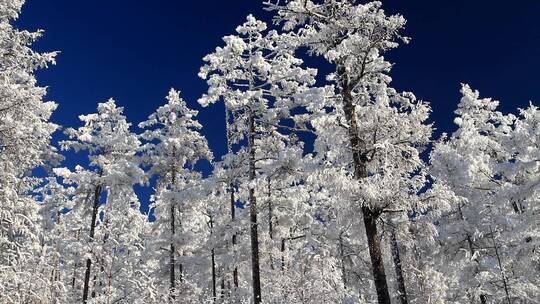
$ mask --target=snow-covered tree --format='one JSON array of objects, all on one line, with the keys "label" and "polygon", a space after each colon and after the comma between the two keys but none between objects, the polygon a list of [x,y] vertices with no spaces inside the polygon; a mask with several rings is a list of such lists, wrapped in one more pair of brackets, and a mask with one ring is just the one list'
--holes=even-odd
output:
[{"label": "snow-covered tree", "polygon": [[[196,244],[196,240],[189,237],[190,230],[186,228],[187,224],[197,219],[190,212],[194,209],[193,202],[187,195],[180,195],[200,183],[200,175],[194,169],[195,164],[200,160],[211,160],[212,156],[205,138],[200,133],[201,125],[195,119],[197,111],[189,109],[178,91],[171,89],[167,98],[167,103],[157,109],[155,113],[151,114],[148,120],[139,124],[141,128],[147,129],[141,136],[146,142],[142,148],[143,152],[142,158],[144,163],[150,166],[148,174],[151,178],[154,174],[158,178],[153,207],[156,221],[153,225],[155,234],[160,235],[156,242],[157,250],[168,255],[168,260],[165,264],[169,266],[161,273],[167,273],[169,284],[170,301],[172,301],[180,294],[185,293],[181,288],[177,291],[178,282],[184,283],[183,262],[178,261],[178,253],[184,254],[188,247]],[[163,251],[163,247],[168,247],[167,251]],[[162,255],[160,262],[164,260]],[[199,209],[199,214],[203,213]]]},{"label": "snow-covered tree", "polygon": [[49,292],[49,274],[42,274],[39,270],[47,261],[40,260],[45,254],[42,246],[39,213],[39,207],[31,192],[40,181],[32,176],[32,169],[45,165],[56,158],[54,150],[50,145],[51,135],[58,127],[49,121],[51,114],[56,108],[56,103],[43,100],[47,89],[38,85],[34,74],[37,69],[44,68],[49,64],[54,64],[55,53],[38,53],[32,49],[32,44],[42,35],[42,31],[32,32],[17,29],[11,24],[18,18],[24,1],[0,1],[0,164],[0,302],[11,303],[39,303],[50,300],[52,296]]},{"label": "snow-covered tree", "polygon": [[309,53],[323,58],[335,67],[335,71],[326,77],[337,87],[334,96],[325,98],[321,103],[311,106],[320,115],[311,122],[317,133],[315,151],[325,171],[325,184],[332,184],[337,191],[344,205],[352,204],[363,218],[377,298],[379,303],[391,303],[384,260],[384,247],[381,241],[380,225],[385,213],[418,211],[426,206],[418,206],[416,200],[401,200],[393,197],[396,192],[390,184],[401,185],[398,192],[419,191],[418,183],[410,190],[405,184],[395,183],[400,180],[413,179],[423,165],[420,155],[431,136],[431,127],[426,121],[431,110],[427,103],[417,100],[412,93],[401,93],[389,87],[391,64],[382,57],[388,51],[397,47],[400,41],[408,41],[399,34],[406,21],[401,15],[387,15],[381,7],[380,1],[361,4],[351,1],[332,0],[320,1],[291,0],[282,2],[267,1],[267,7],[278,12],[274,20],[283,24],[284,30],[296,32],[296,44],[306,47]]},{"label": "snow-covered tree", "polygon": [[499,102],[488,98],[480,98],[479,93],[464,84],[461,90],[463,96],[459,104],[455,121],[458,128],[450,137],[439,142],[431,153],[432,173],[438,180],[444,180],[463,201],[454,208],[441,222],[441,239],[445,264],[450,266],[444,270],[446,277],[455,278],[449,300],[456,303],[473,300],[483,303],[511,302],[517,300],[526,302],[538,296],[537,282],[538,272],[538,255],[535,251],[534,241],[538,234],[538,224],[532,219],[537,212],[534,202],[537,189],[535,179],[538,163],[534,156],[537,139],[534,132],[536,107],[532,106],[526,110],[521,110],[521,116],[505,115],[497,110]]},{"label": "snow-covered tree", "polygon": [[[264,154],[264,138],[286,127],[282,122],[292,117],[291,111],[305,101],[301,96],[309,91],[309,85],[313,84],[316,70],[298,67],[303,62],[294,56],[294,50],[290,48],[287,37],[278,35],[276,31],[266,31],[267,25],[250,15],[245,23],[236,29],[238,36],[224,36],[225,47],[217,47],[215,52],[205,57],[206,65],[202,67],[199,76],[208,80],[209,90],[199,101],[204,107],[221,99],[224,101],[226,110],[230,117],[228,124],[230,132],[230,144],[236,146],[236,151],[232,157],[237,159],[236,164],[247,177],[239,181],[247,194],[246,202],[250,209],[251,263],[253,302],[258,303],[262,302],[260,262],[259,226],[257,201],[261,197],[255,191],[264,179],[261,161],[270,156]],[[299,116],[296,122],[301,125],[303,117]],[[272,145],[280,144],[275,140]]]},{"label": "snow-covered tree", "polygon": [[[97,113],[79,116],[83,126],[65,129],[67,139],[59,142],[63,151],[75,150],[81,162],[70,169],[58,167],[62,156],[50,145],[51,135],[59,127],[49,121],[57,104],[45,101],[46,88],[38,86],[34,72],[54,63],[55,53],[37,53],[31,46],[43,33],[18,30],[11,24],[18,19],[24,0],[0,0],[0,302],[37,304],[158,303],[329,303],[356,304],[539,303],[540,285],[540,109],[532,104],[511,114],[500,112],[498,103],[463,84],[455,120],[456,130],[433,143],[430,104],[391,87],[391,63],[384,58],[387,52],[409,41],[400,34],[406,22],[401,15],[387,15],[379,1],[360,3],[356,0],[264,0],[266,9],[275,12],[274,21],[282,30],[267,29],[267,24],[251,15],[205,59],[198,76],[207,81],[208,90],[197,102],[204,107],[224,102],[224,130],[227,152],[215,163],[196,110],[190,109],[177,90],[171,89],[164,104],[139,125],[142,134],[134,134],[123,110],[112,100],[98,104]],[[317,78],[317,70],[306,66],[302,56],[314,56],[318,67],[334,69],[323,79]],[[136,185],[153,191],[148,203],[139,201]],[[202,171],[200,163],[209,161],[212,172]],[[149,214],[141,213],[142,204],[149,203]]]},{"label": "snow-covered tree", "polygon": [[122,280],[129,278],[132,273],[123,273],[132,271],[137,266],[139,253],[142,249],[146,220],[139,210],[139,203],[132,186],[143,181],[145,172],[140,168],[136,156],[140,143],[136,135],[130,132],[130,125],[123,114],[123,108],[117,106],[111,98],[108,102],[98,104],[98,113],[80,116],[83,126],[77,129],[67,129],[66,133],[71,139],[61,142],[62,148],[87,152],[89,161],[89,170],[78,166],[74,172],[67,169],[56,169],[57,174],[63,177],[66,183],[74,185],[87,195],[79,201],[84,217],[84,226],[79,228],[85,233],[81,238],[88,252],[80,253],[86,257],[86,262],[84,275],[82,301],[86,303],[91,295],[99,301],[125,299],[136,294],[127,294],[128,290]]}]

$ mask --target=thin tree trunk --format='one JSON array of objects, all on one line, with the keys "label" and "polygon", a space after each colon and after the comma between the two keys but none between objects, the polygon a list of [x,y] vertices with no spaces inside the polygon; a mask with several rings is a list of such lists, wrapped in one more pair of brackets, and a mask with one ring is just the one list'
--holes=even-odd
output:
[{"label": "thin tree trunk", "polygon": [[[178,279],[181,285],[182,284],[184,283],[184,269],[182,261],[185,254],[183,250],[181,251],[180,252],[180,262],[176,263],[178,264]],[[178,223],[179,233],[182,234],[183,228],[181,219],[179,219]],[[182,293],[182,289],[177,291],[181,294]]]},{"label": "thin tree trunk", "polygon": [[76,279],[76,273],[78,266],[79,266],[77,262],[74,265],[74,267],[72,277],[72,281],[71,283],[72,289],[75,289]]},{"label": "thin tree trunk", "polygon": [[[235,201],[234,188],[231,182],[230,198],[231,214],[231,219],[232,225],[234,225],[236,216],[235,209]],[[233,285],[236,290],[239,286],[238,273],[238,269],[235,263],[233,271]],[[237,237],[236,233],[235,232],[232,236],[232,240],[233,250],[236,251]]]},{"label": "thin tree trunk", "polygon": [[392,229],[390,237],[390,241],[393,260],[394,262],[394,266],[396,274],[396,280],[397,288],[399,295],[399,300],[401,304],[408,304],[408,302],[402,265],[398,244],[394,228]]},{"label": "thin tree trunk", "polygon": [[176,282],[175,273],[176,263],[175,254],[176,248],[173,240],[175,233],[175,209],[173,204],[171,204],[170,209],[170,220],[171,238],[170,249],[169,266],[170,294],[170,302],[173,302],[175,298],[175,292]]},{"label": "thin tree trunk", "polygon": [[[235,192],[234,183],[232,179],[229,185],[230,199],[231,223],[232,226],[235,226],[236,211],[235,200]],[[229,154],[233,153],[231,138],[232,136],[230,128],[230,117],[228,109],[225,107],[226,132],[227,140],[227,149]],[[236,291],[239,286],[238,273],[238,269],[235,262],[233,272],[233,285]],[[232,238],[233,251],[236,252],[237,237],[236,233],[233,233]]]},{"label": "thin tree trunk", "polygon": [[269,258],[270,268],[275,271],[274,261],[272,253],[274,245],[274,241],[273,243],[274,238],[273,211],[273,205],[271,199],[271,183],[270,178],[268,178],[267,182],[268,198],[267,196],[268,216],[268,231],[270,239],[270,248],[268,249],[269,253]]},{"label": "thin tree trunk", "polygon": [[[100,201],[100,197],[102,186],[98,184],[95,189],[94,195],[94,199],[92,213],[89,237],[89,242],[93,242],[95,231],[96,224]],[[84,304],[86,304],[88,299],[92,262],[91,258],[87,258],[86,263],[83,291],[83,296],[82,300]]]},{"label": "thin tree trunk", "polygon": [[222,268],[222,271],[220,271],[221,275],[221,286],[220,284],[221,289],[220,296],[222,304],[224,302],[225,294],[225,282],[223,272],[224,272]]},{"label": "thin tree trunk", "polygon": [[[175,253],[176,255],[175,238],[176,229],[175,224],[176,224],[175,211],[175,206],[173,200],[170,203],[170,231],[171,235],[170,246],[169,269],[170,291],[170,295],[169,299],[171,303],[174,302],[176,295],[176,279],[175,274],[176,264],[176,260]],[[176,176],[176,171],[174,167],[172,168],[171,185],[171,189],[175,190]]]},{"label": "thin tree trunk", "polygon": [[[342,92],[343,109],[348,126],[349,139],[352,151],[352,155],[354,166],[354,175],[357,180],[360,181],[368,176],[366,166],[367,158],[364,150],[366,145],[361,139],[358,133],[358,127],[352,93],[352,89],[346,69],[344,65],[338,64],[337,71]],[[382,211],[366,206],[362,206],[363,218],[369,249],[372,266],[372,270],[379,304],[390,304],[390,297],[386,277],[379,237],[377,230],[377,221]]]},{"label": "thin tree trunk", "polygon": [[520,214],[523,213],[523,204],[522,206],[521,201],[515,200],[513,202],[512,200],[512,205],[513,209],[516,214]]},{"label": "thin tree trunk", "polygon": [[[212,291],[213,301],[215,304],[217,299],[216,282],[216,272],[215,253],[215,249],[213,248],[212,247],[211,252],[212,280]],[[211,215],[210,216],[210,233],[212,236],[213,232],[213,219]]]},{"label": "thin tree trunk", "polygon": [[95,298],[96,296],[97,277],[98,276],[94,274],[93,277],[93,288],[91,294],[91,298]]},{"label": "thin tree trunk", "polygon": [[271,200],[271,183],[269,178],[268,181],[268,186],[267,184],[268,190],[268,202],[267,200],[268,206],[268,214],[269,236],[272,241],[273,239],[274,234],[273,223],[273,206]]},{"label": "thin tree trunk", "polygon": [[253,289],[253,300],[254,304],[258,304],[262,302],[261,293],[260,268],[259,261],[259,246],[258,231],[257,208],[255,193],[253,183],[256,177],[255,172],[255,125],[253,113],[250,113],[249,122],[249,176],[250,183],[249,190],[250,214],[251,249],[251,265]]},{"label": "thin tree trunk", "polygon": [[215,255],[215,251],[213,248],[211,251],[212,275],[212,295],[213,301],[215,304],[217,299],[216,282],[216,272]]}]

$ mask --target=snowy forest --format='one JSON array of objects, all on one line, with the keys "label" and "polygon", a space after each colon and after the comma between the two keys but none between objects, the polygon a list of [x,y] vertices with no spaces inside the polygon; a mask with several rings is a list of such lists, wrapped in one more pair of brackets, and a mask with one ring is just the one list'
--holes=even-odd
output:
[{"label": "snowy forest", "polygon": [[[499,102],[481,95],[467,84],[461,84],[461,99],[455,102],[455,132],[434,137],[436,122],[430,121],[431,103],[417,99],[413,92],[401,92],[391,86],[392,65],[384,56],[410,39],[401,34],[406,22],[403,16],[386,13],[381,2],[361,2],[353,0],[265,0],[260,3],[274,18],[266,23],[251,15],[238,22],[238,27],[200,61],[199,77],[208,87],[197,102],[204,108],[225,106],[221,117],[227,144],[226,155],[213,155],[197,117],[199,111],[189,108],[178,88],[171,89],[145,122],[130,122],[114,99],[99,102],[94,113],[81,113],[79,126],[61,126],[50,119],[58,104],[48,100],[46,84],[38,83],[35,72],[55,63],[57,52],[42,53],[34,50],[33,43],[43,34],[14,27],[25,0],[0,0],[0,304],[96,303],[224,303],[463,304],[540,304],[540,109],[534,105],[508,113],[499,109]],[[140,187],[151,191],[150,212],[141,212]],[[83,161],[75,167],[65,166],[65,159],[75,154]],[[197,164],[207,162],[212,169],[208,175]],[[52,140],[60,132],[62,140]]]}]

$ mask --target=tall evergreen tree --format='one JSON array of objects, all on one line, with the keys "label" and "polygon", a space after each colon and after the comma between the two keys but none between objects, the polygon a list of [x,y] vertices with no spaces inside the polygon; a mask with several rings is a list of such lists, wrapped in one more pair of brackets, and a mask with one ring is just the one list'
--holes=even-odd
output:
[{"label": "tall evergreen tree", "polygon": [[[139,231],[137,225],[143,225],[140,219],[141,214],[138,209],[138,201],[133,191],[132,186],[143,181],[144,173],[139,166],[136,154],[141,142],[129,129],[131,124],[126,121],[122,107],[117,107],[115,101],[111,99],[108,102],[98,104],[98,113],[79,116],[85,125],[77,129],[67,129],[66,133],[71,139],[61,142],[62,149],[72,149],[76,151],[86,151],[88,155],[90,168],[88,172],[80,168],[73,172],[66,169],[57,170],[57,173],[72,183],[87,190],[89,194],[83,202],[88,221],[84,229],[89,235],[83,239],[87,244],[88,248],[83,285],[82,301],[86,303],[90,296],[95,297],[97,292],[112,292],[103,288],[104,282],[99,281],[100,275],[106,272],[106,267],[114,267],[115,260],[108,259],[107,250],[111,250],[129,255],[130,249],[124,246],[137,246],[136,243],[129,244],[126,240],[119,241],[116,237],[122,238],[122,234],[128,233],[127,227],[119,227],[117,231],[107,231],[115,228],[116,221],[136,221],[132,223],[136,228],[130,235],[133,242],[137,241]],[[109,282],[113,275],[108,272]],[[115,258],[122,259],[123,254]],[[100,244],[107,243],[110,247]],[[99,224],[101,231],[97,232]],[[93,290],[90,290],[92,284]]]},{"label": "tall evergreen tree", "polygon": [[536,211],[530,200],[537,190],[534,174],[538,162],[534,159],[536,136],[529,132],[534,129],[536,108],[531,106],[528,110],[522,110],[520,119],[511,114],[505,115],[496,109],[500,102],[487,98],[479,98],[479,91],[474,91],[467,85],[463,85],[461,91],[463,96],[458,106],[455,122],[459,127],[450,137],[437,143],[431,154],[433,177],[444,180],[462,200],[441,222],[443,259],[449,267],[442,268],[447,278],[455,278],[450,297],[454,302],[475,301],[479,303],[525,301],[536,296],[539,289],[530,287],[536,284],[537,266],[535,259],[517,258],[523,254],[535,254],[533,242],[538,229],[529,219]]},{"label": "tall evergreen tree", "polygon": [[24,1],[0,1],[0,96],[0,172],[0,302],[38,303],[50,301],[52,296],[49,292],[49,273],[41,273],[40,269],[45,267],[47,260],[43,260],[47,254],[43,242],[37,198],[30,195],[40,181],[32,175],[32,170],[45,165],[56,158],[54,149],[50,145],[51,135],[58,127],[49,120],[57,105],[53,102],[45,101],[46,88],[38,86],[35,76],[35,71],[54,63],[56,53],[40,53],[32,50],[32,44],[42,35],[42,31],[32,32],[17,29],[12,25],[18,18]]},{"label": "tall evergreen tree", "polygon": [[208,80],[209,90],[199,101],[202,105],[208,105],[222,99],[228,112],[232,117],[231,129],[232,137],[228,139],[235,145],[241,145],[235,156],[242,160],[242,171],[246,172],[247,179],[243,181],[248,193],[247,203],[250,211],[250,223],[253,303],[262,303],[260,263],[259,224],[258,215],[259,211],[256,189],[260,180],[260,172],[258,168],[260,161],[258,155],[261,148],[261,140],[277,129],[283,128],[281,121],[290,117],[292,109],[298,106],[299,99],[294,99],[295,95],[305,93],[314,81],[315,70],[299,68],[302,61],[294,56],[294,52],[289,48],[288,41],[274,31],[266,32],[266,24],[250,15],[245,23],[236,29],[238,36],[224,36],[225,47],[217,47],[215,52],[205,57],[206,65],[202,67],[199,76]]},{"label": "tall evergreen tree", "polygon": [[[327,171],[335,174],[334,179],[350,192],[348,200],[360,208],[367,240],[377,298],[380,304],[387,304],[391,302],[381,240],[380,224],[383,214],[388,211],[395,202],[381,201],[375,195],[378,181],[393,170],[398,174],[411,174],[421,162],[419,156],[421,149],[429,140],[432,128],[425,122],[431,110],[426,103],[419,101],[410,93],[400,93],[389,87],[391,64],[382,57],[386,52],[397,47],[401,40],[408,41],[399,34],[406,21],[401,15],[388,15],[382,10],[380,1],[360,5],[353,1],[330,0],[318,1],[291,0],[283,3],[267,1],[267,7],[277,12],[275,20],[283,24],[284,30],[296,32],[297,45],[306,47],[310,54],[322,57],[334,66],[334,72],[327,77],[336,87],[335,96],[327,99],[317,107],[323,118],[312,122],[319,133],[316,148],[320,157],[330,158],[334,165]],[[411,208],[406,202],[402,209]]]},{"label": "tall evergreen tree", "polygon": [[197,111],[189,109],[178,91],[171,89],[167,97],[167,103],[157,109],[155,113],[151,114],[148,120],[139,124],[140,128],[147,128],[141,136],[146,142],[142,148],[143,152],[142,158],[144,163],[150,166],[148,176],[157,176],[157,191],[153,207],[155,211],[156,221],[154,225],[156,234],[160,235],[159,243],[168,243],[168,276],[169,280],[170,300],[174,300],[180,291],[176,290],[178,282],[182,282],[184,274],[181,272],[177,274],[177,270],[182,271],[182,263],[177,262],[177,252],[182,249],[178,247],[180,238],[188,241],[184,234],[183,222],[189,218],[187,210],[182,210],[189,207],[190,201],[178,201],[176,193],[187,190],[182,188],[191,186],[201,178],[193,169],[197,161],[205,159],[210,161],[212,156],[205,138],[200,133],[201,125],[195,119]]}]

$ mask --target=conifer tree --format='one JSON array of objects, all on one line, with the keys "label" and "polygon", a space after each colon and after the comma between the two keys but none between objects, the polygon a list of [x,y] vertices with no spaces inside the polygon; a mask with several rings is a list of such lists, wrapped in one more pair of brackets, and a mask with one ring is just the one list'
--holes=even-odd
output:
[{"label": "conifer tree", "polygon": [[[154,224],[155,232],[160,236],[159,243],[167,243],[169,258],[167,271],[169,280],[170,300],[174,300],[180,291],[176,290],[178,282],[182,283],[184,275],[182,271],[182,262],[177,262],[178,257],[180,238],[187,242],[194,242],[184,235],[187,231],[185,221],[190,219],[188,210],[193,202],[187,197],[181,201],[177,199],[177,193],[187,190],[182,188],[193,187],[200,179],[200,175],[194,171],[195,164],[202,159],[211,160],[212,155],[205,138],[200,134],[201,125],[195,119],[197,111],[189,109],[178,91],[171,89],[167,97],[167,103],[157,109],[155,113],[151,114],[148,120],[139,124],[140,128],[147,128],[141,136],[145,141],[142,158],[144,163],[149,166],[148,177],[157,176],[157,190],[153,206],[157,220]],[[166,244],[158,244],[160,248]]]},{"label": "conifer tree", "polygon": [[275,31],[266,31],[266,24],[250,15],[245,23],[236,29],[238,36],[227,36],[223,38],[226,46],[216,48],[215,52],[205,57],[206,65],[202,67],[199,76],[208,80],[209,90],[199,101],[204,106],[223,100],[232,122],[229,127],[232,135],[230,139],[234,145],[242,145],[234,156],[242,160],[242,171],[246,172],[247,178],[243,182],[248,194],[247,202],[250,213],[250,223],[253,302],[259,304],[262,300],[260,262],[259,209],[257,203],[261,198],[256,192],[257,184],[262,180],[258,168],[260,162],[258,156],[261,145],[261,139],[277,129],[284,128],[281,123],[283,119],[290,117],[291,110],[297,106],[301,98],[295,99],[295,95],[305,93],[314,81],[315,70],[300,68],[301,60],[295,57],[286,40]]},{"label": "conifer tree", "polygon": [[32,50],[32,44],[42,35],[42,31],[32,32],[17,29],[12,25],[18,18],[24,1],[0,1],[0,8],[0,102],[0,302],[37,303],[49,301],[52,297],[49,291],[49,274],[39,269],[48,269],[46,257],[48,253],[43,245],[38,202],[38,198],[32,195],[33,190],[40,183],[40,179],[33,176],[32,169],[45,166],[58,158],[50,143],[51,135],[59,126],[49,122],[51,115],[57,106],[54,102],[45,101],[46,88],[38,85],[35,76],[35,71],[55,63],[55,52],[41,53]]},{"label": "conifer tree", "polygon": [[[137,243],[129,244],[126,239],[120,241],[115,237],[124,238],[123,234],[128,232],[126,227],[115,228],[117,220],[121,222],[133,220],[136,227],[129,235],[135,243],[139,237],[137,224],[142,225],[141,215],[138,209],[138,200],[132,189],[133,185],[143,181],[144,173],[139,166],[136,154],[141,142],[129,129],[131,125],[123,114],[123,107],[117,107],[115,101],[111,99],[107,102],[98,104],[98,113],[80,116],[83,126],[77,129],[67,129],[66,133],[71,139],[61,142],[62,149],[72,149],[76,151],[87,151],[89,160],[89,170],[84,170],[81,166],[74,173],[67,169],[58,169],[57,173],[69,182],[89,192],[83,201],[87,224],[84,228],[88,236],[83,238],[87,245],[89,251],[86,259],[83,286],[82,300],[85,304],[90,296],[95,297],[97,292],[107,293],[107,296],[112,296],[111,285],[103,287],[107,284],[112,282],[114,269],[110,269],[108,274],[105,267],[115,267],[116,260],[108,260],[107,250],[124,251],[125,255],[130,255],[129,248],[123,246],[137,246]],[[101,281],[103,272],[108,278],[108,283]],[[111,247],[100,245],[105,242],[113,243]],[[124,259],[121,255],[117,259]],[[115,218],[115,214],[120,218]]]}]

